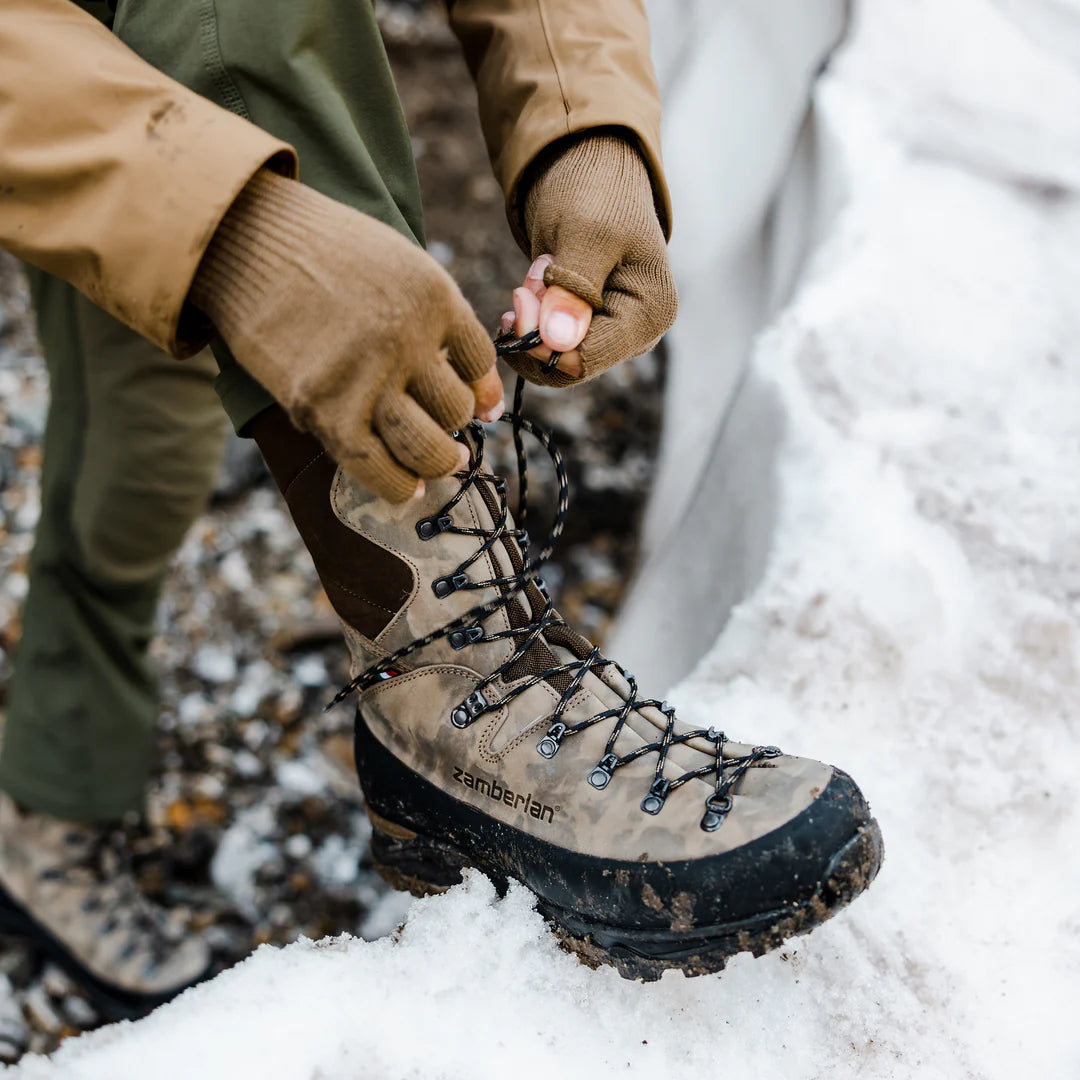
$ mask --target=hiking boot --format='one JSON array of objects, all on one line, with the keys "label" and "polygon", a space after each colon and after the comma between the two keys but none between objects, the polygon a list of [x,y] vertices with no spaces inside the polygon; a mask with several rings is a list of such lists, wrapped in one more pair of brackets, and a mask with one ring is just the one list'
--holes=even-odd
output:
[{"label": "hiking boot", "polygon": [[[590,964],[611,963],[626,977],[658,978],[669,967],[693,974],[719,970],[734,952],[762,953],[819,924],[868,886],[880,866],[883,842],[866,802],[851,777],[827,765],[728,739],[720,728],[690,729],[666,703],[642,696],[634,679],[561,620],[532,570],[527,538],[508,514],[505,480],[483,471],[484,430],[477,424],[458,436],[471,449],[470,469],[452,478],[428,483],[422,498],[397,506],[378,500],[337,469],[314,440],[295,432],[279,410],[261,415],[254,431],[343,622],[356,677],[343,693],[358,690],[355,760],[373,828],[372,857],[390,883],[422,895],[456,884],[464,867],[477,867],[502,888],[512,878],[526,884],[565,945]],[[565,476],[554,454],[562,489],[559,522],[565,513]]]},{"label": "hiking boot", "polygon": [[9,796],[0,792],[0,933],[24,938],[55,962],[83,987],[99,1014],[110,1020],[139,1018],[208,975],[210,955],[201,939],[185,935],[162,910],[149,902],[139,891],[133,877],[113,847],[109,830],[68,822],[19,808]]}]

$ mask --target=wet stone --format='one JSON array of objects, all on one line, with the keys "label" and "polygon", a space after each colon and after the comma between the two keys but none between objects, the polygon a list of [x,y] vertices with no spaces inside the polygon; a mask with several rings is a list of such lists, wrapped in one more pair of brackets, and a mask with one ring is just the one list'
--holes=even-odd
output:
[{"label": "wet stone", "polygon": [[24,997],[23,1006],[28,1020],[35,1030],[46,1035],[59,1035],[65,1022],[42,984],[38,983],[31,987]]}]

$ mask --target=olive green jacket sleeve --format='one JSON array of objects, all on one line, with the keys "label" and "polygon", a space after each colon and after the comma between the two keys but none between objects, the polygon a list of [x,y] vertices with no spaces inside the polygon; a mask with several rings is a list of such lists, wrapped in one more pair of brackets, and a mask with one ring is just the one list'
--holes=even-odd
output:
[{"label": "olive green jacket sleeve", "polygon": [[0,247],[74,285],[90,299],[146,337],[177,355],[187,355],[201,345],[209,328],[184,302],[204,250],[233,199],[257,170],[268,162],[285,173],[295,173],[295,155],[286,144],[181,86],[141,60],[92,17],[67,0],[0,0]]},{"label": "olive green jacket sleeve", "polygon": [[451,25],[461,43],[478,92],[481,121],[495,174],[505,193],[510,224],[520,243],[523,239],[521,228],[521,183],[531,162],[549,145],[566,136],[595,127],[619,127],[628,130],[640,150],[651,175],[660,219],[666,235],[670,235],[671,215],[670,200],[662,168],[660,144],[660,99],[651,59],[648,24],[642,0],[447,0]]}]

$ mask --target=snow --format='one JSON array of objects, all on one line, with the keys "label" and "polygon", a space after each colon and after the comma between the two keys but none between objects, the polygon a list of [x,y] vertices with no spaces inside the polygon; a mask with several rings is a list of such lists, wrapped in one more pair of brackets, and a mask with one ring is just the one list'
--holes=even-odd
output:
[{"label": "snow", "polygon": [[[775,394],[786,419],[777,527],[766,573],[693,676],[671,695],[687,718],[839,763],[863,784],[886,834],[886,865],[871,891],[826,926],[761,959],[738,957],[721,976],[637,984],[585,968],[558,949],[520,887],[501,900],[479,874],[445,895],[386,910],[386,929],[404,916],[404,929],[374,942],[345,938],[260,950],[249,960],[136,1024],[120,1024],[66,1043],[51,1060],[26,1058],[12,1076],[72,1079],[257,1075],[275,1078],[726,1075],[768,1080],[1080,1076],[1080,1037],[1073,1017],[1080,994],[1080,784],[1076,772],[1080,709],[1080,287],[1079,114],[1080,5],[877,0],[863,9],[858,35],[818,90],[818,107],[840,142],[852,197],[789,307],[759,341],[751,374]],[[240,897],[261,852],[258,822],[246,822],[234,845],[251,856],[229,885]],[[1017,24],[1030,9],[1052,11],[1029,32]]]}]

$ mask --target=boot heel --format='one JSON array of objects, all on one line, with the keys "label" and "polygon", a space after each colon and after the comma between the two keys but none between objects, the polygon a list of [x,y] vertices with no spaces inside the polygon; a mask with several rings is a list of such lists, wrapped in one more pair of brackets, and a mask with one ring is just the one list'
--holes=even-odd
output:
[{"label": "boot heel", "polygon": [[367,811],[373,827],[371,849],[374,868],[393,888],[421,897],[444,892],[461,881],[461,871],[469,862],[464,856],[446,843],[430,839],[380,816],[368,806]]}]

